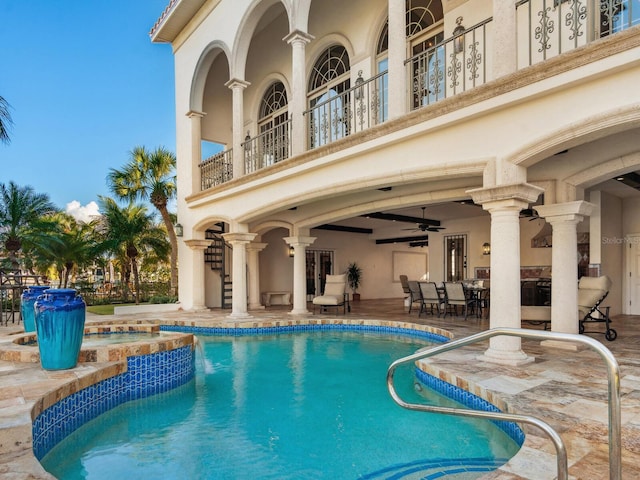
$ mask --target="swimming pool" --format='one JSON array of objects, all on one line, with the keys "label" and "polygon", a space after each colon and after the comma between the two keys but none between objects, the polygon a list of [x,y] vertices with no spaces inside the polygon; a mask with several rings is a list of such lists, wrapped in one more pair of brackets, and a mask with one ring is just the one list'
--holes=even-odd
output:
[{"label": "swimming pool", "polygon": [[[335,331],[310,332],[257,336],[225,337],[199,337],[204,355],[198,357],[195,380],[170,392],[121,405],[83,426],[51,450],[42,460],[43,467],[61,479],[107,479],[139,476],[165,478],[262,478],[266,479],[311,478],[434,478],[443,473],[468,469],[466,480],[480,475],[504,462],[518,450],[519,445],[490,422],[407,411],[395,405],[386,390],[386,370],[392,361],[425,345],[425,341],[413,338],[372,333]],[[414,372],[407,370],[399,378],[403,394],[438,404],[451,405],[450,401],[428,389],[416,392]]]}]

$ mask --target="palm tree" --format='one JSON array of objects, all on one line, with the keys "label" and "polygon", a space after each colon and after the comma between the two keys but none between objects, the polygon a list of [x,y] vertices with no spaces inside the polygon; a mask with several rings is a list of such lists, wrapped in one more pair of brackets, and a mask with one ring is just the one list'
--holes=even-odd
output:
[{"label": "palm tree", "polygon": [[176,296],[178,279],[177,264],[177,240],[171,216],[167,208],[168,201],[176,197],[176,183],[175,178],[176,158],[174,154],[161,146],[152,152],[148,152],[144,147],[136,146],[131,153],[129,161],[122,170],[111,169],[107,178],[112,192],[120,199],[125,199],[131,202],[148,200],[160,213],[168,234],[171,247],[170,263],[171,267],[171,294]]},{"label": "palm tree", "polygon": [[138,259],[139,255],[151,252],[155,255],[166,258],[170,250],[170,246],[166,239],[166,230],[153,224],[152,216],[147,213],[146,207],[130,203],[125,207],[120,207],[113,199],[106,197],[99,197],[101,205],[102,217],[102,228],[103,241],[102,246],[115,254],[124,252],[128,260],[134,279],[135,301],[139,303],[140,286],[139,282]]},{"label": "palm tree", "polygon": [[0,182],[0,237],[8,254],[13,268],[18,269],[19,265],[17,253],[22,247],[24,241],[38,242],[44,235],[40,227],[44,228],[48,225],[42,218],[57,211],[47,194],[37,194],[31,186],[20,187],[10,180],[8,185]]},{"label": "palm tree", "polygon": [[13,123],[9,110],[9,105],[7,101],[0,95],[0,142],[7,144],[10,143],[10,138],[8,132],[9,128]]},{"label": "palm tree", "polygon": [[37,259],[36,263],[40,265],[55,266],[59,276],[59,285],[66,288],[71,274],[75,268],[87,267],[93,264],[95,258],[99,256],[97,237],[95,233],[96,221],[89,223],[79,222],[69,215],[64,213],[59,213],[52,216],[51,220],[56,222],[57,228],[48,235],[44,241],[32,248],[33,256]]}]

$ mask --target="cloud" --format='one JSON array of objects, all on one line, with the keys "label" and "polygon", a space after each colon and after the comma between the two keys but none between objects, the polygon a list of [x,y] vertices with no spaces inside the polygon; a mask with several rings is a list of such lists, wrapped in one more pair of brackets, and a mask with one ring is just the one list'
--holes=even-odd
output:
[{"label": "cloud", "polygon": [[65,212],[70,215],[74,217],[77,221],[87,223],[95,218],[95,217],[100,215],[99,208],[96,202],[94,201],[89,202],[86,206],[82,206],[78,201],[74,200],[66,204]]}]

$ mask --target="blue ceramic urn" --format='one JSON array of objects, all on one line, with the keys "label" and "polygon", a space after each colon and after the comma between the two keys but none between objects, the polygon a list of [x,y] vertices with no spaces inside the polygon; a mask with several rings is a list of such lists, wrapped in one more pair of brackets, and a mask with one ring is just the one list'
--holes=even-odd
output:
[{"label": "blue ceramic urn", "polygon": [[76,367],[83,339],[86,310],[85,302],[77,293],[75,289],[50,289],[45,291],[35,302],[35,321],[38,344],[42,367],[47,370],[60,370]]},{"label": "blue ceramic urn", "polygon": [[35,317],[34,304],[37,298],[46,290],[51,287],[47,285],[34,285],[27,288],[21,295],[21,315],[25,332],[35,332]]}]

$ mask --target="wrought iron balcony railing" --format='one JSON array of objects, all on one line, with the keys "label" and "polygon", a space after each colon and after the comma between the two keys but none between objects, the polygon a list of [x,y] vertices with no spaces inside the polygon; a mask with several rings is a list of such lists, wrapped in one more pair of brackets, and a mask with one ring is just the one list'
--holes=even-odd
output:
[{"label": "wrought iron balcony railing", "polygon": [[233,149],[220,152],[202,161],[199,166],[201,179],[201,190],[205,190],[213,186],[219,185],[232,179],[233,177]]},{"label": "wrought iron balcony railing", "polygon": [[417,109],[484,84],[488,79],[490,73],[487,64],[488,43],[491,32],[492,18],[488,18],[474,26],[441,42],[429,49],[405,61],[410,71],[409,77],[411,81],[411,109]]},{"label": "wrought iron balcony railing", "polygon": [[629,28],[640,23],[640,2],[636,0],[523,0],[516,3],[518,34],[518,69],[543,61],[601,38]]},{"label": "wrought iron balcony railing", "polygon": [[363,131],[387,120],[388,112],[388,72],[385,71],[367,80],[363,79],[360,72],[354,86],[341,93],[331,90],[325,94],[326,98],[316,104],[304,113],[307,120],[308,144],[310,149],[329,143],[357,132]]},{"label": "wrought iron balcony railing", "polygon": [[249,137],[241,144],[244,150],[245,169],[245,173],[250,173],[269,166],[288,158],[291,153],[291,120],[288,120],[265,131],[253,138]]}]

